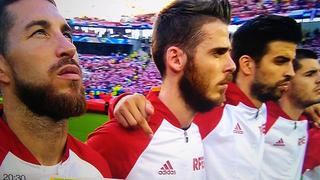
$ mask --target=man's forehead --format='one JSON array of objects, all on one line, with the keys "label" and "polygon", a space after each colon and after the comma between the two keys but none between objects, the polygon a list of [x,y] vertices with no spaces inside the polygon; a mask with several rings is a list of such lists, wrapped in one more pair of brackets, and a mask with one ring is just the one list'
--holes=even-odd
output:
[{"label": "man's forehead", "polygon": [[293,43],[294,42],[278,41],[274,41],[267,44],[266,54],[272,53],[277,56],[282,56],[290,58],[294,58],[295,57],[297,44]]},{"label": "man's forehead", "polygon": [[64,19],[58,11],[54,4],[53,4],[47,0],[21,0],[8,6],[7,10],[12,14],[15,20],[15,24],[24,26],[32,21],[36,21],[43,20],[54,23],[55,22],[64,21]]},{"label": "man's forehead", "polygon": [[305,59],[300,60],[300,65],[301,63],[302,67],[301,69],[319,69],[320,67],[319,61],[316,59],[309,58],[305,58]]},{"label": "man's forehead", "polygon": [[224,47],[231,48],[231,43],[229,37],[229,33],[227,28],[228,26],[224,23],[220,21],[217,20],[210,23],[205,24],[202,28],[201,31],[205,34],[205,38],[203,42],[203,43],[208,45],[210,47]]}]

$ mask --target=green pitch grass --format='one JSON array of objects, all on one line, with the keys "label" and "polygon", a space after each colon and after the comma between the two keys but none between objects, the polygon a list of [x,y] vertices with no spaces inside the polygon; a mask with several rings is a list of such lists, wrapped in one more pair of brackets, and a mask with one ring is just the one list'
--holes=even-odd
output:
[{"label": "green pitch grass", "polygon": [[88,134],[95,130],[96,128],[104,123],[109,119],[107,115],[103,114],[89,113],[87,113],[79,117],[74,118],[70,118],[69,123],[69,131],[73,136],[82,141],[86,141]]}]

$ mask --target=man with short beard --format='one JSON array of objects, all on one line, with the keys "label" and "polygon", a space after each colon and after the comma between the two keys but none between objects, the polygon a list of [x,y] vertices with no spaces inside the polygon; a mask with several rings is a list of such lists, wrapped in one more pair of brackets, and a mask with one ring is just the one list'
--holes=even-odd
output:
[{"label": "man with short beard", "polygon": [[[265,145],[263,157],[262,175],[262,179],[283,180],[300,180],[305,154],[306,147],[308,142],[308,121],[305,116],[301,116],[305,108],[315,104],[320,103],[320,65],[316,53],[307,49],[296,49],[296,57],[293,64],[294,66],[295,76],[292,78],[287,91],[282,96],[278,102],[267,102],[268,116],[265,134]],[[305,161],[310,162],[310,158],[307,157]]]},{"label": "man with short beard", "polygon": [[69,178],[102,178],[111,176],[108,165],[100,155],[68,134],[67,118],[75,116],[79,116],[85,112],[85,101],[81,78],[82,74],[78,62],[76,49],[72,42],[72,32],[65,20],[59,13],[53,0],[0,0],[0,86],[3,97],[3,114],[0,120],[0,175],[4,180],[13,177],[20,179],[38,179],[54,177]]},{"label": "man with short beard", "polygon": [[223,102],[225,98],[224,94],[230,77],[235,69],[235,65],[230,56],[230,43],[227,25],[230,21],[230,3],[226,0],[217,1],[215,0],[201,1],[177,0],[161,11],[154,26],[152,40],[152,52],[153,58],[162,77],[163,83],[160,92],[151,92],[148,97],[155,109],[155,113],[151,117],[150,123],[151,129],[155,132],[152,138],[145,135],[141,129],[137,130],[125,129],[113,120],[105,124],[90,135],[87,144],[97,150],[110,163],[110,167],[113,177],[117,178],[134,179],[183,179],[202,180],[206,178],[204,166],[204,159],[202,142],[198,127],[192,122],[196,112],[204,112]]},{"label": "man with short beard", "polygon": [[[230,83],[226,92],[226,101],[224,106],[214,108],[206,113],[200,113],[195,116],[194,123],[198,125],[203,139],[205,158],[205,167],[207,170],[207,179],[243,179],[248,180],[260,178],[261,167],[264,148],[264,130],[267,111],[264,102],[270,100],[275,100],[279,99],[283,92],[287,90],[289,82],[294,74],[292,62],[295,56],[296,45],[300,42],[302,37],[300,25],[292,18],[274,15],[261,15],[247,22],[237,29],[233,36],[232,45],[232,57],[237,66],[235,74],[234,83]],[[115,115],[119,121],[123,126],[138,125],[142,127],[147,133],[151,132],[144,120],[152,113],[145,99],[138,95],[132,95],[121,99],[115,109]]]},{"label": "man with short beard", "polygon": [[[294,76],[293,63],[296,48],[302,37],[300,25],[292,18],[274,15],[262,15],[248,21],[237,29],[232,38],[232,57],[237,67],[234,78],[234,83],[229,84],[226,94],[227,100],[224,106],[216,108],[205,114],[198,115],[195,120],[202,132],[205,151],[206,168],[212,170],[207,173],[207,179],[238,179],[253,180],[260,179],[261,168],[263,159],[264,145],[264,130],[267,117],[267,110],[264,102],[268,100],[278,100],[287,89],[290,79]],[[202,121],[208,118],[207,122]]]}]

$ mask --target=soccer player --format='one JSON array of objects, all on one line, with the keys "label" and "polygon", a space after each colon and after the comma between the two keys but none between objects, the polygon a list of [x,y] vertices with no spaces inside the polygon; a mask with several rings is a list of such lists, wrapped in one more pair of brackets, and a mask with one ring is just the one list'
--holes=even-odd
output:
[{"label": "soccer player", "polygon": [[68,134],[67,118],[74,116],[78,116],[85,112],[85,99],[82,84],[82,74],[78,62],[76,49],[72,42],[72,33],[64,18],[60,15],[53,0],[0,0],[0,86],[3,97],[3,114],[0,120],[0,175],[1,179],[48,179],[52,177],[71,178],[88,178],[99,179],[105,177],[111,177],[108,165],[104,159],[95,151],[77,140]]},{"label": "soccer player", "polygon": [[[204,114],[199,114],[195,121],[199,126],[202,131],[205,153],[206,168],[212,170],[207,172],[207,179],[259,179],[260,175],[264,148],[264,131],[266,120],[267,110],[264,102],[271,100],[278,100],[287,89],[290,81],[294,75],[293,62],[297,45],[301,40],[301,29],[299,24],[292,18],[274,15],[261,15],[247,22],[238,28],[233,36],[232,43],[232,56],[237,66],[234,79],[235,83],[229,84],[226,94],[227,100],[224,107],[215,108],[208,113]],[[202,119],[209,119],[206,123]]]},{"label": "soccer player", "polygon": [[[306,180],[311,180],[320,179],[320,158],[319,154],[320,150],[320,130],[314,123],[313,125],[315,126],[308,130],[308,136],[307,149],[304,162],[303,173],[303,179]],[[313,60],[313,64],[317,63],[317,70],[316,67],[313,71],[314,80],[311,82],[317,83],[317,87],[316,85],[313,89],[308,88],[308,86],[301,86],[297,89],[299,89],[302,91],[302,95],[308,95],[309,91],[313,90],[310,94],[312,93],[313,97],[314,98],[318,97],[320,93],[320,73],[319,60],[316,54],[314,54],[313,57],[309,58],[309,61]],[[315,118],[312,116],[308,118]],[[318,78],[317,80],[315,76],[319,77]],[[308,91],[306,93],[306,90],[310,90]]]},{"label": "soccer player", "polygon": [[121,127],[115,120],[105,124],[90,135],[87,143],[103,155],[110,164],[110,168],[114,178],[139,179],[183,179],[202,180],[206,178],[204,166],[204,158],[202,141],[198,126],[192,122],[196,112],[204,112],[223,102],[225,98],[224,94],[236,66],[231,58],[230,53],[231,48],[227,26],[230,21],[230,3],[226,0],[191,1],[187,0],[178,0],[173,2],[161,11],[154,26],[152,44],[152,50],[153,58],[162,77],[163,83],[160,92],[149,94],[148,98],[154,107],[155,111],[149,123],[154,134],[152,138],[146,136],[141,129],[135,131]]},{"label": "soccer player", "polygon": [[[293,63],[296,48],[302,37],[300,25],[292,18],[274,15],[261,15],[247,22],[238,29],[233,36],[232,45],[232,56],[237,66],[234,82],[229,84],[226,94],[226,101],[224,106],[211,109],[209,112],[196,115],[194,122],[198,125],[203,138],[205,153],[205,163],[208,179],[259,179],[260,177],[264,146],[264,131],[267,113],[265,102],[271,100],[278,100],[281,96],[288,88],[289,83],[294,74]],[[115,115],[124,126],[134,124],[141,124],[143,128],[146,123],[141,123],[147,118],[146,115],[153,112],[150,110],[145,111],[146,105],[145,99],[140,96],[134,95],[121,99],[115,109]]]},{"label": "soccer player", "polygon": [[320,65],[318,61],[317,56],[313,51],[306,49],[296,49],[296,57],[293,65],[294,65],[295,76],[292,78],[287,90],[278,102],[267,102],[268,116],[266,126],[265,146],[263,159],[262,174],[262,179],[297,180],[301,179],[301,175],[308,138],[308,121],[305,116],[301,116],[305,108],[315,104],[320,103]]},{"label": "soccer player", "polygon": [[315,180],[320,179],[320,159],[319,155],[320,147],[320,129],[316,127],[314,127],[310,129],[308,133],[309,137],[308,138],[308,142],[306,154],[305,159],[303,171],[303,180]]}]

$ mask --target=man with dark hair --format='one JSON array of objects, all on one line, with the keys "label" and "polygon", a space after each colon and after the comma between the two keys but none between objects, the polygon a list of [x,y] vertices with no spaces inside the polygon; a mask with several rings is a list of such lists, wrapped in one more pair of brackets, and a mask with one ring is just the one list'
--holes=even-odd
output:
[{"label": "man with dark hair", "polygon": [[[238,67],[235,73],[234,83],[230,83],[226,92],[226,101],[224,106],[211,109],[209,112],[200,114],[196,116],[194,121],[199,127],[203,140],[204,146],[206,174],[208,179],[259,179],[260,175],[264,148],[264,129],[266,121],[266,107],[264,103],[269,100],[275,100],[279,99],[283,92],[287,90],[289,82],[294,74],[293,67],[293,61],[297,44],[300,42],[302,37],[300,25],[292,18],[274,15],[263,15],[255,18],[247,22],[238,29],[233,36],[232,47],[232,55],[235,62]],[[139,124],[146,130],[144,120],[148,114],[152,114],[152,111],[145,112],[146,104],[145,99],[140,96],[135,95],[123,98],[115,108],[115,114],[121,124],[125,126]]]},{"label": "man with dark hair", "polygon": [[[307,151],[304,159],[303,176],[303,180],[311,180],[320,179],[320,158],[319,154],[320,148],[320,129],[316,127],[311,127],[308,132]],[[317,99],[320,95],[320,68],[318,56],[312,51],[308,50],[304,54],[300,55],[297,54],[297,59],[305,59],[309,61],[309,64],[314,63],[312,64],[317,64],[317,68],[313,68],[313,70],[308,73],[304,73],[304,77],[305,76],[311,80],[308,80],[309,85],[312,82],[318,85],[314,87],[310,86],[304,84],[300,86],[297,86],[297,90],[301,92],[298,96],[305,99],[303,102],[307,102],[307,104],[312,105],[312,99]],[[303,67],[300,62],[295,64],[297,68],[302,69]],[[311,95],[310,100],[307,99]],[[306,104],[301,102],[301,104]]]},{"label": "man with dark hair", "polygon": [[287,91],[282,96],[278,102],[267,102],[268,116],[266,127],[265,144],[262,171],[262,179],[285,180],[297,180],[301,179],[301,175],[302,169],[308,137],[308,121],[305,117],[301,115],[306,107],[315,104],[320,103],[320,65],[317,56],[313,51],[306,49],[296,49],[296,58],[293,64],[295,75],[291,80]]},{"label": "man with dark hair", "polygon": [[105,124],[90,135],[87,143],[103,155],[110,164],[111,172],[115,178],[138,179],[185,179],[202,180],[206,178],[204,163],[202,139],[197,126],[192,122],[196,112],[204,112],[223,102],[225,98],[224,94],[230,80],[235,67],[230,55],[231,48],[227,26],[230,21],[230,3],[226,0],[200,0],[178,0],[173,2],[161,11],[154,26],[152,44],[152,50],[153,58],[162,76],[163,82],[160,92],[151,92],[148,97],[155,109],[155,113],[151,116],[150,125],[155,134],[152,138],[146,136],[141,129],[134,131],[122,128],[116,121],[111,121]]},{"label": "man with dark hair", "polygon": [[14,177],[20,177],[17,179],[38,179],[54,177],[71,178],[97,178],[110,177],[109,167],[103,158],[96,152],[68,134],[67,118],[74,116],[78,116],[85,112],[85,101],[81,78],[82,74],[78,62],[76,49],[72,42],[72,32],[65,20],[59,13],[53,0],[0,0],[0,86],[3,97],[3,114],[0,120],[0,178],[7,179]]},{"label": "man with dark hair", "polygon": [[[238,69],[235,75],[234,83],[229,84],[226,94],[227,100],[224,107],[215,108],[208,113],[198,115],[195,120],[202,132],[205,151],[206,168],[211,170],[207,172],[209,179],[259,179],[260,175],[264,148],[264,130],[267,112],[264,102],[279,99],[283,93],[287,90],[289,82],[294,74],[293,67],[293,61],[297,44],[301,41],[301,32],[300,25],[293,19],[287,17],[272,15],[263,15],[250,20],[243,25],[234,33],[232,41],[232,56],[236,64]],[[202,120],[206,118],[211,119],[206,123]],[[255,50],[255,46],[259,46],[259,50]]]},{"label": "man with dark hair", "polygon": [[[233,46],[232,56],[238,68],[235,74],[235,81],[241,81],[241,79],[236,77],[243,73],[238,73],[241,69],[241,62],[248,59],[248,57],[242,55],[248,55],[251,61],[253,61],[257,65],[257,69],[265,68],[261,62],[263,60],[263,56],[274,47],[280,50],[277,51],[284,53],[275,59],[270,64],[266,64],[272,71],[273,74],[278,74],[283,73],[275,68],[286,66],[291,68],[292,64],[291,59],[287,57],[293,53],[287,50],[291,44],[291,46],[301,41],[301,30],[293,19],[277,16],[269,15],[271,16],[260,16],[251,21],[247,22],[236,31],[233,37],[232,48]],[[258,105],[267,100],[278,100],[282,93],[282,88],[278,88],[277,86],[285,87],[288,80],[293,74],[291,70],[289,75],[283,75],[285,78],[276,85],[271,81],[277,81],[280,79],[275,79],[268,77],[263,77],[263,72],[257,71],[256,78],[252,83],[249,90],[250,94],[259,101]],[[237,84],[242,84],[243,82],[237,82]],[[275,56],[279,54],[269,54]],[[247,78],[243,81],[247,83]],[[260,78],[264,78],[260,82]],[[284,86],[281,85],[285,82]],[[271,65],[275,64],[275,66]],[[283,66],[279,65],[283,64]]]}]

